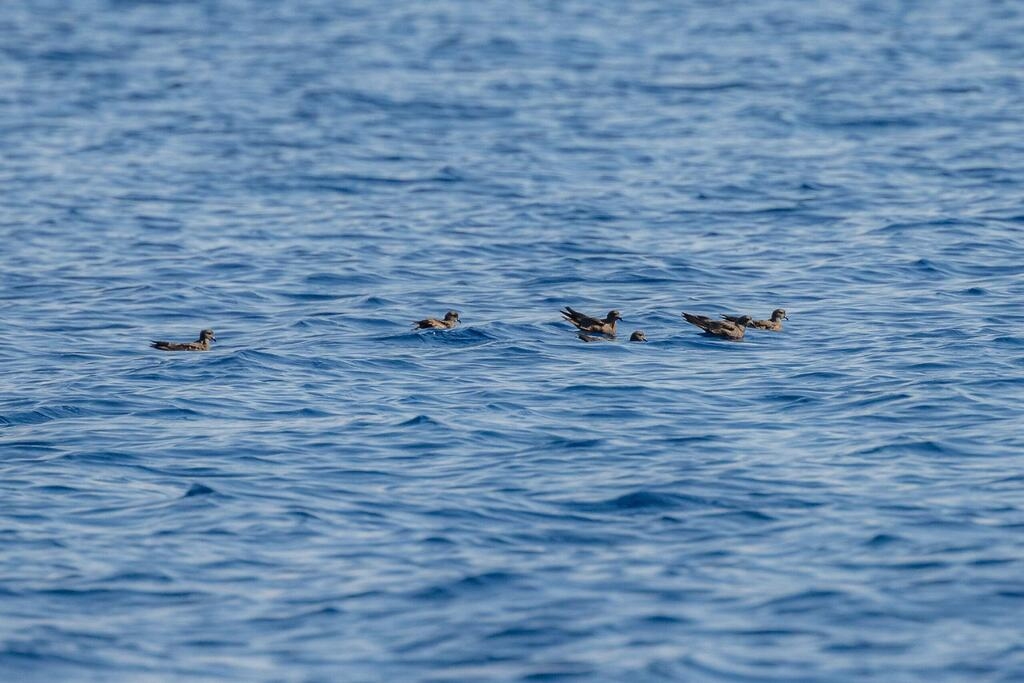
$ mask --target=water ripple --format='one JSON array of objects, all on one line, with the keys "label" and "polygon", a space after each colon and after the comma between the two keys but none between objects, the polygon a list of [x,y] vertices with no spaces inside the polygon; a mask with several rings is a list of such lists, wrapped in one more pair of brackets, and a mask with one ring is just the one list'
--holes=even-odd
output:
[{"label": "water ripple", "polygon": [[[0,19],[0,181],[0,306],[6,331],[0,343],[0,678],[7,680],[183,680],[1006,681],[1022,679],[1024,652],[1018,644],[1024,526],[1022,296],[1021,9],[1007,2],[801,5],[765,0],[738,4],[573,2],[496,5],[447,0],[435,4],[298,2],[167,3],[142,0],[83,0],[77,3],[9,3]],[[781,305],[791,314],[783,333],[750,332],[741,344],[703,337],[679,313],[767,315]],[[565,304],[593,313],[624,312],[619,340],[584,344],[557,314]],[[209,326],[219,339],[209,354],[160,354],[148,348],[149,338],[189,340]],[[411,321],[458,309],[464,324],[453,330],[413,331]],[[645,330],[649,344],[626,342],[632,329]]]}]

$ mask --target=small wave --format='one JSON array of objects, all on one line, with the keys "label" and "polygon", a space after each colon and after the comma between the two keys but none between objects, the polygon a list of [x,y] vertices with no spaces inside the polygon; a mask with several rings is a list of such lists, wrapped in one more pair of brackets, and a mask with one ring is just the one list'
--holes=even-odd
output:
[{"label": "small wave", "polygon": [[93,415],[93,412],[76,406],[66,405],[55,405],[53,406],[46,406],[32,410],[12,413],[5,415],[0,415],[0,427],[43,424],[51,421],[72,418],[87,417]]},{"label": "small wave", "polygon": [[403,421],[395,425],[398,427],[423,426],[423,425],[436,426],[445,426],[442,422],[427,415],[418,415],[414,417]]},{"label": "small wave", "polygon": [[693,497],[644,490],[640,490],[608,499],[590,502],[572,502],[567,504],[568,508],[590,512],[607,512],[628,511],[665,510],[688,506],[698,506],[706,504],[706,502]]},{"label": "small wave", "polygon": [[414,591],[413,597],[420,600],[449,600],[470,593],[486,592],[494,589],[503,588],[520,581],[523,577],[516,573],[501,571],[495,571],[465,576],[453,581],[432,585],[432,586]]},{"label": "small wave", "polygon": [[199,496],[203,496],[218,493],[212,488],[200,483],[193,483],[189,488],[182,496],[182,498],[187,498]]}]

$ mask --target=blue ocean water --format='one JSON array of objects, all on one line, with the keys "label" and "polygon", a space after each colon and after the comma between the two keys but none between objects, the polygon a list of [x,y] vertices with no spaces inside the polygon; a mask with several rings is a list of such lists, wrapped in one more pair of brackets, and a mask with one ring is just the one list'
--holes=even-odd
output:
[{"label": "blue ocean water", "polygon": [[[1000,0],[809,3],[790,0],[434,2],[48,0],[4,3],[0,21],[0,678],[4,681],[1024,681],[1024,149],[1024,7]],[[791,313],[783,333],[751,332],[741,344],[704,338],[679,312],[768,314],[779,306]],[[557,313],[565,304],[597,315],[616,307],[651,343],[581,343]],[[149,339],[191,340],[211,326],[219,340],[208,354],[164,354],[147,348]],[[411,332],[411,320],[458,309],[464,324],[451,332]]]}]

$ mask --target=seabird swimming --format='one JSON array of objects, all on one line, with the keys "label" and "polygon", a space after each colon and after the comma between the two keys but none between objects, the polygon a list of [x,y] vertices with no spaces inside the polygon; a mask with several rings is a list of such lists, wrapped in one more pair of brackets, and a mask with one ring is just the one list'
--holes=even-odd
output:
[{"label": "seabird swimming", "polygon": [[151,341],[151,347],[157,349],[165,351],[207,351],[210,347],[210,342],[216,340],[212,329],[205,329],[201,331],[199,339],[194,342],[179,343],[164,341]]},{"label": "seabird swimming", "polygon": [[448,311],[442,321],[434,318],[427,318],[413,323],[415,329],[449,329],[453,328],[459,324],[459,314],[454,311]]},{"label": "seabird swimming", "polygon": [[738,318],[734,321],[730,320],[717,321],[705,316],[695,315],[683,312],[683,317],[690,323],[702,329],[705,333],[726,339],[738,341],[743,339],[746,326],[752,322],[752,318],[746,315]]},{"label": "seabird swimming", "polygon": [[[783,326],[781,321],[789,319],[784,309],[776,309],[772,312],[770,320],[754,320],[748,325],[752,327],[772,331],[781,331]],[[722,319],[732,322],[737,322],[739,318],[735,316],[722,315]]]},{"label": "seabird swimming", "polygon": [[611,310],[603,320],[586,315],[566,306],[564,311],[560,311],[564,318],[583,332],[596,333],[614,337],[616,333],[616,325],[617,321],[623,319],[617,310]]}]

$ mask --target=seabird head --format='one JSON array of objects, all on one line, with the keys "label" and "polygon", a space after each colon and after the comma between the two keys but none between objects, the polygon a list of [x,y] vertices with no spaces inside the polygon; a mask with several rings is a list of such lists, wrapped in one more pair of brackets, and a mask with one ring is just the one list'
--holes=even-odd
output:
[{"label": "seabird head", "polygon": [[776,322],[783,319],[787,320],[789,319],[784,309],[776,309],[772,312],[771,319]]},{"label": "seabird head", "polygon": [[631,335],[629,341],[634,342],[646,342],[647,340],[645,333],[641,330],[635,330]]}]

